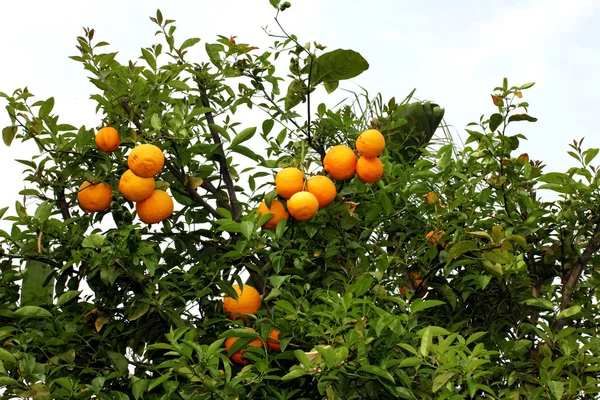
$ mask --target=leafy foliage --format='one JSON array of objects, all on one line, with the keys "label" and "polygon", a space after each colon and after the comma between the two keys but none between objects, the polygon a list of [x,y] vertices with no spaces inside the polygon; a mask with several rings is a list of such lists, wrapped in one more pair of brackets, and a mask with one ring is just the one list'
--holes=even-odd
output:
[{"label": "leafy foliage", "polygon": [[[10,232],[0,231],[0,384],[5,388],[2,397],[136,399],[318,399],[594,398],[599,390],[598,306],[600,226],[598,171],[593,162],[599,151],[574,140],[569,152],[578,164],[566,172],[545,172],[543,163],[517,151],[524,134],[514,134],[513,124],[535,121],[521,97],[533,84],[509,87],[507,79],[492,93],[493,113],[468,126],[468,139],[462,148],[436,135],[445,112],[437,103],[414,101],[412,93],[400,102],[361,94],[338,106],[319,105],[311,110],[310,97],[315,90],[335,91],[341,81],[356,77],[369,65],[356,51],[338,49],[326,52],[321,44],[300,45],[297,38],[282,31],[268,52],[220,35],[215,43],[205,43],[202,61],[193,62],[188,58],[200,39],[175,40],[175,25],[158,11],[153,20],[161,42],[141,49],[140,58],[121,65],[115,52],[103,52],[108,43],[94,41],[94,29],[77,38],[78,55],[71,57],[85,68],[96,91],[91,95],[103,117],[94,128],[66,125],[53,113],[54,99],[38,100],[26,88],[3,94],[12,124],[1,131],[6,146],[33,140],[40,151],[22,163],[28,187],[20,193],[35,206],[16,201]],[[321,172],[325,151],[335,144],[351,144],[364,129],[377,128],[386,138],[384,179],[370,185],[356,179],[337,183],[338,197],[309,221],[282,220],[274,231],[259,228],[269,219],[254,212],[259,202],[274,199],[273,176],[278,167],[297,166],[309,175]],[[126,154],[138,142],[157,144],[167,156],[157,187],[169,189],[178,204],[173,216],[156,227],[138,222],[133,205],[116,192],[107,212],[87,214],[76,205],[77,189],[84,179],[118,186],[118,178],[127,169]],[[234,283],[253,284],[263,295],[263,307],[254,315],[233,322],[222,312],[222,294],[235,296]],[[272,329],[280,330],[281,352],[255,347],[244,349],[250,364],[241,368],[228,358],[258,336],[265,341]],[[123,143],[114,153],[100,153],[93,142],[96,128],[109,124],[120,131]],[[227,337],[239,337],[227,354],[223,346]],[[291,5],[270,0],[279,13]],[[288,63],[290,72],[279,73],[281,59]],[[306,120],[296,110],[305,101]],[[424,278],[416,283],[409,278],[414,271]],[[437,231],[435,242],[425,235]]]}]

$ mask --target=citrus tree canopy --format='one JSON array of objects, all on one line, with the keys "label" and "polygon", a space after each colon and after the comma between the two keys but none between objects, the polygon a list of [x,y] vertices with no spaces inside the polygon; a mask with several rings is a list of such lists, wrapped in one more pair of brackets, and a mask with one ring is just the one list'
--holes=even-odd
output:
[{"label": "citrus tree canopy", "polygon": [[[537,120],[528,114],[527,91],[534,83],[513,86],[505,79],[472,115],[486,114],[467,127],[466,143],[454,143],[443,123],[443,107],[400,94],[398,99],[341,90],[346,80],[357,77],[370,66],[358,52],[305,42],[281,29],[267,33],[273,42],[269,49],[259,49],[234,37],[178,38],[174,22],[158,12],[152,17],[157,43],[142,48],[138,60],[120,60],[117,52],[88,29],[77,39],[75,60],[87,71],[98,117],[91,126],[73,127],[53,112],[54,98],[38,99],[26,88],[0,93],[12,124],[1,129],[6,147],[32,141],[38,151],[21,161],[26,186],[14,207],[0,209],[9,229],[0,233],[0,398],[76,399],[592,399],[599,393],[600,350],[598,301],[600,228],[599,175],[594,162],[598,152],[575,140],[568,150],[574,166],[566,172],[546,172],[543,163],[518,150],[529,123]],[[276,17],[290,5],[271,0]],[[334,98],[345,92],[346,100],[317,103],[314,98]]]}]

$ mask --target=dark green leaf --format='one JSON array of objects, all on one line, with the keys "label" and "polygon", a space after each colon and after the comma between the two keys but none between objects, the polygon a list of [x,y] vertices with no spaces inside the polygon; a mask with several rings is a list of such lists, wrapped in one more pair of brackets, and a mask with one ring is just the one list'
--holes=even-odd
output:
[{"label": "dark green leaf", "polygon": [[501,125],[504,120],[503,116],[501,114],[495,113],[490,116],[489,127],[489,129],[493,132]]},{"label": "dark green leaf", "polygon": [[393,384],[396,382],[395,381],[392,375],[384,369],[378,366],[372,365],[367,365],[369,364],[361,366],[358,370],[359,371],[366,372],[377,376],[384,379],[388,383]]},{"label": "dark green leaf", "polygon": [[108,351],[107,353],[115,369],[118,373],[123,374],[127,373],[129,364],[128,360],[127,360],[123,354],[116,352]]},{"label": "dark green leaf", "polygon": [[250,127],[252,128],[247,128],[242,131],[234,137],[233,141],[231,143],[231,147],[233,147],[242,143],[248,140],[253,137],[256,131],[256,127]]},{"label": "dark green leaf", "polygon": [[478,249],[478,246],[476,242],[470,240],[466,240],[457,243],[450,248],[447,261],[448,264],[453,260],[459,257],[465,253]]},{"label": "dark green leaf", "polygon": [[70,290],[59,296],[59,297],[56,305],[59,307],[79,296],[82,292],[81,290]]},{"label": "dark green leaf", "polygon": [[517,121],[521,121],[536,122],[537,120],[537,118],[532,117],[526,114],[515,114],[511,116],[510,116],[508,120],[510,122]]},{"label": "dark green leaf", "polygon": [[190,38],[186,40],[185,40],[182,45],[181,44],[180,51],[181,51],[196,44],[200,41],[200,38]]},{"label": "dark green leaf", "polygon": [[313,61],[311,79],[311,86],[315,86],[324,81],[332,82],[354,78],[369,68],[368,62],[358,53],[352,50],[337,49],[327,53],[320,55],[317,59]]}]

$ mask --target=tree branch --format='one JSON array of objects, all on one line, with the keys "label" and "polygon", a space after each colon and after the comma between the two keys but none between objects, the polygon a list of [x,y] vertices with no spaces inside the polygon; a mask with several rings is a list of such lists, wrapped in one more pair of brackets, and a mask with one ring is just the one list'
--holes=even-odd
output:
[{"label": "tree branch", "polygon": [[[585,266],[590,262],[592,257],[600,248],[600,218],[598,218],[596,224],[593,235],[579,258],[571,267],[565,277],[567,281],[563,283],[562,294],[562,298],[559,310],[562,311],[569,307],[572,301],[572,293],[579,280]],[[565,326],[567,320],[563,319],[556,320],[552,328],[552,332],[557,332]]]},{"label": "tree branch", "polygon": [[[219,133],[210,125],[215,125],[215,121],[212,112],[208,111],[205,115],[208,126],[213,142],[218,145],[216,157],[219,164],[221,176],[222,176],[226,186],[229,198],[233,220],[238,221],[241,216],[241,210],[237,200],[237,193],[230,173]],[[203,107],[210,108],[210,101],[207,94],[206,89],[202,83],[201,78],[197,77],[196,82],[199,90],[201,102]]]}]

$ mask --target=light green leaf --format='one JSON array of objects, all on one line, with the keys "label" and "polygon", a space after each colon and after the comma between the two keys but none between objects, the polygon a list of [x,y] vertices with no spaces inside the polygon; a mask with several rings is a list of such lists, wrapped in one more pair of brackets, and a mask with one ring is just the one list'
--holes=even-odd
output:
[{"label": "light green leaf", "polygon": [[160,117],[155,113],[156,114],[152,114],[150,122],[151,122],[151,126],[157,131],[159,131],[162,127],[162,122]]},{"label": "light green leaf", "polygon": [[189,47],[191,47],[200,42],[200,38],[190,38],[186,40],[185,40],[182,45],[181,44],[180,51],[181,51]]},{"label": "light green leaf", "polygon": [[429,353],[429,347],[431,346],[432,342],[432,338],[433,336],[431,331],[431,327],[426,327],[423,331],[422,337],[421,341],[420,352],[422,356],[427,357]]},{"label": "light green leaf", "polygon": [[2,129],[2,137],[4,142],[6,146],[10,146],[18,130],[16,126],[8,126]]},{"label": "light green leaf", "polygon": [[453,260],[470,251],[479,249],[477,243],[471,240],[465,240],[457,243],[449,249],[447,263],[448,264]]},{"label": "light green leaf", "polygon": [[297,367],[298,368],[291,367],[295,369],[293,369],[288,373],[281,378],[281,380],[289,380],[297,378],[303,376],[307,374],[307,370]]},{"label": "light green leaf", "polygon": [[578,305],[575,305],[564,310],[559,313],[556,318],[559,319],[563,319],[570,318],[580,313],[582,309],[582,307]]},{"label": "light green leaf", "polygon": [[437,300],[426,300],[424,301],[420,299],[417,299],[412,303],[411,308],[411,312],[414,313],[430,308],[445,304],[447,304],[443,301]]},{"label": "light green leaf", "polygon": [[17,362],[15,358],[11,353],[4,349],[5,348],[0,347],[0,360],[7,361],[11,363],[16,364]]},{"label": "light green leaf", "polygon": [[445,371],[438,375],[437,375],[433,382],[432,389],[433,393],[437,392],[441,387],[445,385],[448,381],[450,379],[455,375],[455,373],[450,371]]},{"label": "light green leaf", "polygon": [[14,312],[14,315],[20,318],[52,318],[52,314],[47,310],[43,308],[36,306],[23,306]]},{"label": "light green leaf", "polygon": [[538,298],[531,298],[529,299],[528,299],[523,302],[527,305],[540,308],[549,311],[553,311],[554,309],[554,305],[550,300]]},{"label": "light green leaf", "polygon": [[249,240],[252,236],[254,231],[254,223],[251,221],[245,221],[240,224],[240,230],[242,234],[245,238]]},{"label": "light green leaf", "polygon": [[547,383],[550,392],[554,399],[559,400],[563,399],[564,389],[564,382],[559,381],[555,381],[549,380]]},{"label": "light green leaf", "polygon": [[89,236],[85,238],[82,242],[82,247],[87,248],[99,248],[103,245],[105,238],[103,235],[97,234],[90,234]]}]

